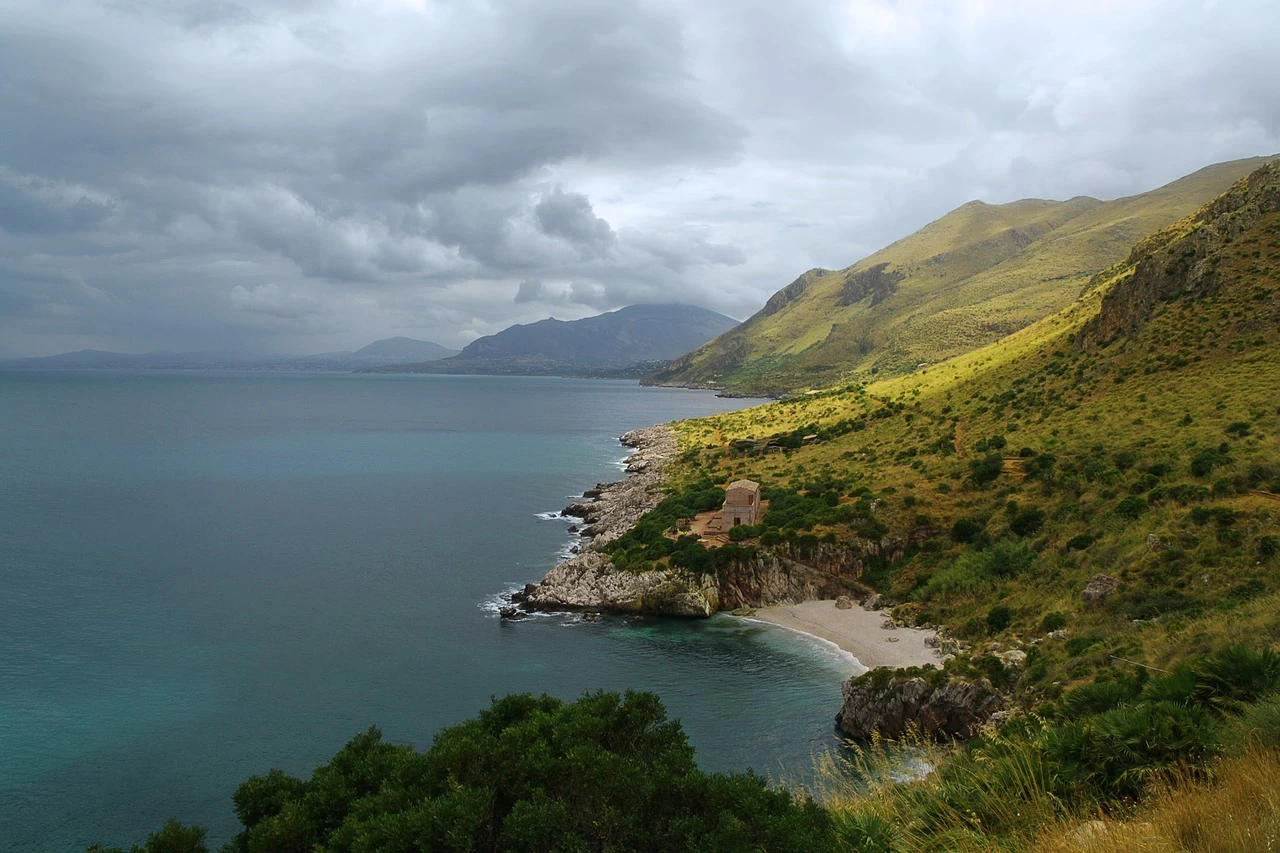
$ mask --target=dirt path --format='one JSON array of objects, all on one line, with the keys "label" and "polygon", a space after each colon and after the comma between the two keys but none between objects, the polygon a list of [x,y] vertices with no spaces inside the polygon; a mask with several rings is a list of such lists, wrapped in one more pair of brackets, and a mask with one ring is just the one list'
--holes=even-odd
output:
[{"label": "dirt path", "polygon": [[963,421],[957,421],[955,427],[955,438],[953,443],[953,447],[957,457],[962,458],[965,456],[963,448],[964,430],[964,425]]}]

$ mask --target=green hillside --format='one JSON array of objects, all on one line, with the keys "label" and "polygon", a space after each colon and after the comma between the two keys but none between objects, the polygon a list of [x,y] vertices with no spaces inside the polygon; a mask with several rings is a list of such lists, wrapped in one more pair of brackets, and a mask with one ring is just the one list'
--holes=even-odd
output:
[{"label": "green hillside", "polygon": [[776,394],[902,373],[964,353],[1005,336],[1070,305],[1093,275],[1125,257],[1135,242],[1196,210],[1265,162],[1265,157],[1213,165],[1158,189],[1108,202],[1080,196],[1066,201],[1023,200],[997,206],[973,201],[844,270],[811,270],[774,295],[762,310],[741,325],[677,360],[647,381],[651,383],[718,387],[740,392]]},{"label": "green hillside", "polygon": [[[951,531],[958,519],[974,520],[986,538],[1029,545],[1036,571],[993,583],[951,583],[966,547],[946,536],[871,580],[881,591],[915,605],[933,621],[954,626],[1000,603],[1014,607],[1014,630],[1031,630],[1050,612],[1065,613],[1083,629],[1132,634],[1131,619],[1166,615],[1195,621],[1195,630],[1167,630],[1162,623],[1141,629],[1151,649],[1203,642],[1207,632],[1242,637],[1261,626],[1279,633],[1280,562],[1275,562],[1280,526],[1280,342],[1280,162],[1255,172],[1212,205],[1141,243],[1127,260],[1099,275],[1075,304],[994,344],[924,370],[866,386],[856,384],[682,425],[694,476],[710,475],[717,483],[747,476],[774,487],[841,491],[846,502],[867,494],[878,498],[877,519],[899,536],[921,529]],[[1112,572],[1124,582],[1112,607],[1085,611],[1078,594],[1091,575]],[[741,448],[747,438],[762,440],[796,433],[819,434],[818,444],[762,455]],[[858,535],[852,527],[815,525],[817,534]]]},{"label": "green hillside", "polygon": [[[1271,793],[1280,768],[1280,479],[1280,161],[1257,170],[1208,206],[1138,244],[1126,259],[1097,275],[1074,304],[998,342],[938,365],[870,385],[854,384],[681,425],[686,448],[679,482],[759,480],[768,498],[788,507],[786,526],[741,529],[740,548],[893,541],[911,543],[899,557],[870,561],[858,580],[882,594],[899,623],[942,626],[966,644],[942,671],[872,672],[858,681],[988,679],[1007,694],[1014,721],[960,749],[933,753],[935,773],[918,782],[858,788],[836,764],[829,772],[839,791],[826,799],[855,849],[896,850],[1264,850],[1280,830],[1280,815]],[[874,745],[857,758],[865,778],[902,778]],[[1231,830],[1219,837],[1205,834],[1214,814],[1235,815]],[[1202,780],[1231,779],[1229,790]],[[1005,654],[1026,655],[1011,666]]]}]

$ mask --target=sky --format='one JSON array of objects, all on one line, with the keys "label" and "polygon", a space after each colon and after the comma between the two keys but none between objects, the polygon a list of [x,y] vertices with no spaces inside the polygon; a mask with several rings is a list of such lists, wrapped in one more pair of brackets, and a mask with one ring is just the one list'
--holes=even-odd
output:
[{"label": "sky", "polygon": [[1274,0],[685,0],[0,0],[0,355],[42,355],[88,347],[135,352],[153,349],[299,353],[357,348],[375,339],[402,334],[456,347],[517,322],[586,316],[638,302],[698,304],[744,320],[777,290],[811,267],[842,268],[971,199],[1115,197],[1151,189],[1213,162],[1280,152],[1280,80],[1274,54],[1280,7]]}]

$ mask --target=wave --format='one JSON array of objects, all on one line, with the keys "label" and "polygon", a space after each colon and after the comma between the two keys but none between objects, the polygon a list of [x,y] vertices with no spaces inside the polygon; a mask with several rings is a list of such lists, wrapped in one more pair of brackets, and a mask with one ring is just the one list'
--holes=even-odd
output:
[{"label": "wave", "polygon": [[564,515],[561,511],[548,511],[534,514],[538,519],[548,521],[570,521],[577,520],[572,517]]},{"label": "wave", "polygon": [[781,630],[800,635],[811,641],[815,647],[814,651],[821,653],[823,658],[837,660],[843,663],[851,663],[856,669],[855,675],[864,673],[870,670],[853,653],[849,652],[830,640],[796,628],[750,617],[739,617],[745,622]]}]

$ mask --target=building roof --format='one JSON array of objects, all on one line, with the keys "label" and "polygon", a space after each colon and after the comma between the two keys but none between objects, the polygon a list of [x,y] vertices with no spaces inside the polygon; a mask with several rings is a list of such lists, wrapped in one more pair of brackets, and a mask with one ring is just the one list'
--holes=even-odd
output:
[{"label": "building roof", "polygon": [[754,481],[746,480],[738,480],[732,482],[726,487],[726,491],[734,489],[745,489],[751,491],[758,491],[760,488],[760,484]]}]

